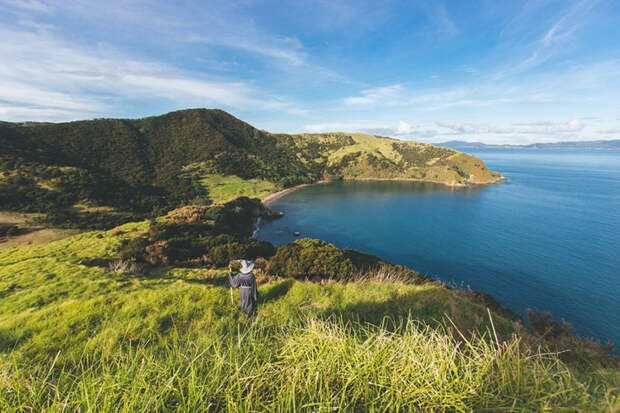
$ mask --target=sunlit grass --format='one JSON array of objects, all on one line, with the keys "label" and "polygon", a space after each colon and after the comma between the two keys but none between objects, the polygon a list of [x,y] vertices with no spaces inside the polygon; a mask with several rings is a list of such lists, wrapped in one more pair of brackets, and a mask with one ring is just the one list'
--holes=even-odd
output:
[{"label": "sunlit grass", "polygon": [[3,362],[0,380],[0,408],[6,410],[59,411],[63,409],[90,411],[158,411],[171,409],[183,411],[256,411],[329,410],[350,411],[439,410],[462,411],[498,410],[520,411],[569,409],[587,411],[613,409],[618,396],[595,375],[588,383],[581,381],[553,355],[525,351],[516,338],[499,344],[487,336],[475,335],[465,342],[446,332],[408,319],[396,330],[375,326],[350,324],[337,320],[308,318],[297,324],[273,327],[258,321],[241,320],[225,329],[204,334],[188,334],[173,325],[165,338],[154,332],[149,340],[135,344],[126,336],[121,336],[118,345],[112,348],[104,339],[70,362],[62,361],[62,351],[36,362],[18,362],[7,356]]},{"label": "sunlit grass", "polygon": [[493,313],[492,322],[486,309],[454,291],[433,283],[418,285],[368,275],[347,283],[326,280],[322,283],[284,279],[260,285],[259,318],[249,321],[237,308],[237,301],[231,302],[224,269],[155,268],[145,277],[109,272],[106,261],[115,258],[123,239],[133,238],[148,228],[147,222],[128,224],[112,231],[96,231],[44,245],[0,251],[0,411],[223,411],[250,411],[333,410],[350,411],[435,410],[468,411],[530,410],[611,411],[618,408],[619,371],[581,366],[579,370],[564,364],[553,354],[544,354],[520,342],[510,321]]},{"label": "sunlit grass", "polygon": [[225,202],[240,196],[246,196],[252,198],[262,198],[281,189],[282,188],[273,183],[265,180],[257,179],[251,179],[245,180],[233,175],[228,176],[218,175],[207,175],[200,182],[207,187],[210,199],[215,202]]}]

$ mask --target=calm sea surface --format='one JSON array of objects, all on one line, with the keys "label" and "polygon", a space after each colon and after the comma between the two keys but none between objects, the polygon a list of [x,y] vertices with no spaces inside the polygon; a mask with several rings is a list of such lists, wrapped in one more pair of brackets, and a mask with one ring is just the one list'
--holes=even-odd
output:
[{"label": "calm sea surface", "polygon": [[451,188],[440,185],[404,182],[369,182],[333,183],[302,188],[274,202],[271,208],[285,212],[283,219],[262,223],[256,237],[282,246],[296,239],[293,233],[298,230],[302,236],[322,239],[341,247],[348,247],[376,255],[390,262],[404,265],[447,282],[466,285],[489,294],[523,315],[526,308],[552,311],[556,319],[564,318],[574,326],[578,334],[620,344],[620,152],[602,151],[497,150],[467,151],[483,159],[489,168],[500,172],[509,179],[506,183],[478,188]]}]

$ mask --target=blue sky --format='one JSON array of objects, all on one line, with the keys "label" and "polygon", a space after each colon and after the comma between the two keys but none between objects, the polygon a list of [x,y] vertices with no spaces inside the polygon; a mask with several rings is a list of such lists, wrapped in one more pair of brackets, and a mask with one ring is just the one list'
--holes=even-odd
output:
[{"label": "blue sky", "polygon": [[191,107],[221,108],[259,128],[275,132],[359,131],[427,142],[453,140],[516,143],[620,138],[620,0],[547,1],[446,0],[442,1],[234,1],[0,0],[0,120],[62,121],[103,117],[143,117]]}]

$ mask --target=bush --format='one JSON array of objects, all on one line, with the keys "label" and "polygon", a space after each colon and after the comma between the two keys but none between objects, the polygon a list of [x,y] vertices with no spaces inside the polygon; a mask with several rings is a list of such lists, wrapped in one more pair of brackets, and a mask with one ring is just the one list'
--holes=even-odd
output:
[{"label": "bush", "polygon": [[[347,251],[338,249],[333,245],[324,241],[305,238],[296,241],[286,246],[278,247],[274,256],[270,259],[267,267],[268,271],[285,277],[302,278],[316,277],[327,278],[333,278],[357,272],[360,268],[355,265]],[[378,260],[374,263],[378,265]]]},{"label": "bush", "polygon": [[259,201],[241,197],[222,206],[205,207],[199,206],[189,206],[172,211],[163,219],[151,224],[146,235],[135,239],[125,244],[121,250],[121,258],[147,262],[152,265],[213,266],[226,266],[230,260],[243,258],[254,259],[258,257],[271,257],[275,252],[275,247],[270,243],[249,238],[256,217],[268,212]]},{"label": "bush", "polygon": [[553,338],[568,337],[572,335],[572,326],[563,319],[561,324],[554,320],[551,312],[546,312],[534,311],[530,309],[527,309],[527,314],[530,325],[533,330],[537,335],[549,338]]},{"label": "bush", "polygon": [[146,249],[149,244],[149,240],[144,237],[137,237],[130,240],[121,248],[120,252],[120,256],[121,260],[143,261]]}]

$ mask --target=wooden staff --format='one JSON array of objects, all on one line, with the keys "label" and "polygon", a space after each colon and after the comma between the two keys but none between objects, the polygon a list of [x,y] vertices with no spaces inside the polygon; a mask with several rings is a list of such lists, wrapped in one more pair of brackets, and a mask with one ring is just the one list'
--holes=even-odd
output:
[{"label": "wooden staff", "polygon": [[[230,288],[230,294],[231,304],[234,305],[233,290],[232,285]],[[231,266],[233,264],[229,263],[229,268],[228,266],[229,272],[230,273],[232,271]]]}]

